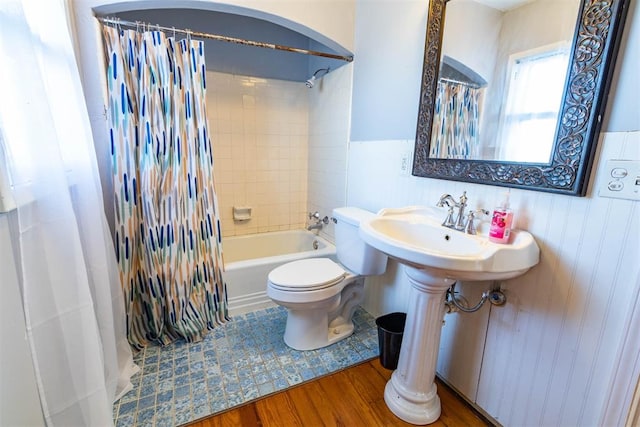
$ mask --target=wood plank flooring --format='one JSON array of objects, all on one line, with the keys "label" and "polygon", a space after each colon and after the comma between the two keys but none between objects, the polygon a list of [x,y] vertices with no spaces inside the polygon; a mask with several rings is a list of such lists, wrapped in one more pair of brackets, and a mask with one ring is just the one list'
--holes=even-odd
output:
[{"label": "wood plank flooring", "polygon": [[[189,427],[203,427],[302,426],[306,427],[319,426],[364,426],[368,427],[381,426],[410,426],[391,413],[384,402],[383,392],[386,384],[391,375],[391,371],[384,369],[377,358],[339,372],[314,380],[227,411],[192,423]],[[429,426],[435,427],[482,426],[491,426],[487,422],[445,385],[438,381],[438,391],[442,406],[442,413],[439,420]]]}]

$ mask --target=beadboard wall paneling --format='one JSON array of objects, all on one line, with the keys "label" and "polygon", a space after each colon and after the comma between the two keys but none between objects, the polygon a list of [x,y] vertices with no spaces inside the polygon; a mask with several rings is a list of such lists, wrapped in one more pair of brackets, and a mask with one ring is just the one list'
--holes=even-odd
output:
[{"label": "beadboard wall paneling", "polygon": [[505,284],[512,298],[504,309],[492,309],[477,403],[504,425],[596,425],[608,403],[610,380],[618,365],[619,351],[628,327],[627,322],[638,294],[640,231],[638,221],[638,202],[598,197],[598,190],[609,178],[605,159],[639,159],[640,133],[604,133],[600,139],[600,154],[587,198],[567,198],[553,195],[540,198],[536,204],[539,215],[530,222],[529,229],[541,244],[543,257],[540,265],[522,278],[521,283],[509,281]]},{"label": "beadboard wall paneling", "polygon": [[[623,327],[626,335],[617,351],[615,374],[610,377],[609,386],[604,392],[610,397],[603,415],[597,424],[605,426],[611,425],[633,427],[640,425],[640,293],[636,293],[635,300],[630,303],[634,306],[629,314],[628,320]],[[636,289],[640,289],[640,275],[636,279]],[[631,410],[627,412],[630,396],[632,396]]]},{"label": "beadboard wall paneling", "polygon": [[[508,299],[504,307],[491,307],[486,321],[472,319],[461,314],[446,315],[437,371],[449,382],[505,426],[540,425],[586,426],[599,424],[599,420],[625,419],[629,402],[611,406],[608,400],[611,395],[620,398],[619,390],[633,390],[638,380],[629,352],[638,353],[637,342],[627,338],[640,286],[640,234],[638,202],[600,197],[597,191],[609,177],[605,169],[606,159],[640,159],[640,132],[601,134],[587,197],[580,198],[511,188],[511,201],[515,214],[516,227],[530,230],[541,249],[541,262],[523,276],[501,283]],[[444,192],[458,197],[465,189],[468,193],[470,208],[494,208],[505,188],[403,176],[395,160],[406,147],[412,147],[412,141],[352,141],[350,145],[347,200],[349,204],[376,210],[384,207],[422,204],[433,205]],[[373,314],[402,310],[405,306],[402,273],[383,279],[383,287],[373,286],[382,279],[367,279],[365,308]],[[463,283],[463,294],[473,303],[472,292],[480,292],[478,283]]]}]

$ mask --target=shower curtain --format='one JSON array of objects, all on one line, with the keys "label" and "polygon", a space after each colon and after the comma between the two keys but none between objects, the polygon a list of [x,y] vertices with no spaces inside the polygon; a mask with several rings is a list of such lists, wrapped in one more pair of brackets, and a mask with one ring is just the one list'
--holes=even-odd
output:
[{"label": "shower curtain", "polygon": [[440,80],[438,83],[435,103],[430,150],[430,157],[435,158],[458,159],[477,159],[481,158],[478,130],[479,122],[479,100],[481,89],[472,87],[468,85]]},{"label": "shower curtain", "polygon": [[[0,240],[4,253],[11,252],[13,257],[0,259],[0,282],[3,287],[18,286],[22,302],[26,337],[40,403],[30,407],[31,412],[42,411],[41,420],[49,426],[112,426],[112,403],[132,388],[130,377],[137,371],[125,333],[123,296],[119,283],[113,245],[103,209],[103,200],[90,126],[67,20],[66,1],[0,0],[0,168],[11,184],[0,189],[1,195],[13,201],[0,212],[3,231]],[[14,344],[3,342],[0,346],[0,359],[11,368],[13,358],[4,356]],[[11,384],[19,396],[23,384]]]},{"label": "shower curtain", "polygon": [[115,207],[115,243],[127,313],[127,332],[130,343],[138,349],[152,343],[164,345],[181,338],[191,342],[201,340],[206,331],[228,319],[226,288],[224,281],[220,225],[217,199],[214,187],[212,146],[209,136],[205,106],[206,77],[203,43],[189,38],[177,41],[159,31],[136,31],[104,26],[103,34],[107,64],[108,105]]}]

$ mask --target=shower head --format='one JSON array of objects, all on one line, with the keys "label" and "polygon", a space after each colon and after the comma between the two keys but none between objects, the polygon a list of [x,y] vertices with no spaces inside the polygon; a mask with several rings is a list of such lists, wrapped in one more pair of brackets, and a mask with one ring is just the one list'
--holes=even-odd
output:
[{"label": "shower head", "polygon": [[314,74],[310,79],[306,80],[305,85],[309,88],[313,88],[315,83],[316,78]]},{"label": "shower head", "polygon": [[316,70],[312,76],[307,80],[305,81],[305,85],[309,88],[313,88],[315,84],[315,82],[317,78],[318,73],[324,71],[325,76],[330,70],[329,66],[326,68]]}]

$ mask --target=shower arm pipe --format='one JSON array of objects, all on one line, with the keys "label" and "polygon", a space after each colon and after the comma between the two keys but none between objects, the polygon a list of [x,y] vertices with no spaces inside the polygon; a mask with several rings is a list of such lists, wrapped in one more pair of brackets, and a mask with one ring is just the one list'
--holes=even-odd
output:
[{"label": "shower arm pipe", "polygon": [[137,28],[142,26],[165,32],[180,33],[194,37],[198,37],[239,44],[244,45],[303,54],[341,60],[348,62],[353,62],[353,56],[348,56],[333,54],[317,51],[292,47],[271,43],[256,41],[201,32],[167,27],[151,24],[121,20],[116,18],[100,17],[95,17],[103,23]]}]

